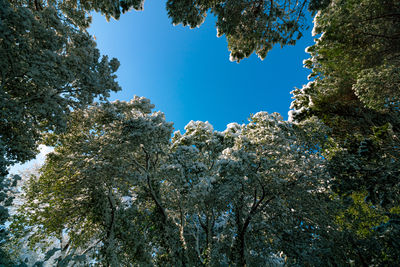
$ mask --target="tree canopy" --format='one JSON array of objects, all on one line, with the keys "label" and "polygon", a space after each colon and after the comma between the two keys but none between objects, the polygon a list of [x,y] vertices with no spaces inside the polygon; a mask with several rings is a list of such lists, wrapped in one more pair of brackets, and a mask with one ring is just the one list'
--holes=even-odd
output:
[{"label": "tree canopy", "polygon": [[[309,84],[294,90],[289,122],[276,113],[259,112],[250,116],[248,124],[230,123],[224,131],[216,131],[209,122],[191,121],[182,132],[173,132],[173,124],[145,98],[136,96],[130,101],[106,101],[110,93],[120,90],[115,73],[119,66],[118,60],[101,56],[92,37],[87,33],[92,11],[101,12],[105,17],[118,19],[123,12],[143,9],[143,1],[28,1],[0,0],[0,224],[10,220],[7,207],[14,205],[10,236],[6,228],[0,228],[0,265],[26,264],[39,267],[45,263],[56,266],[87,265],[114,266],[393,266],[399,265],[400,201],[399,159],[400,3],[394,0],[210,1],[168,0],[166,9],[173,23],[193,27],[199,27],[209,13],[216,16],[219,36],[226,35],[232,60],[239,61],[255,52],[262,60],[275,44],[294,44],[307,28],[306,18],[315,13],[314,24],[315,44],[307,49],[311,57],[303,62],[311,71]],[[41,168],[28,177],[6,177],[8,165],[33,159],[40,143],[55,147]],[[32,252],[18,254],[21,247]]]},{"label": "tree canopy", "polygon": [[[312,237],[327,229],[334,206],[329,199],[330,193],[324,189],[331,179],[324,167],[325,161],[322,155],[313,150],[314,146],[299,127],[283,121],[279,114],[256,113],[247,125],[230,124],[224,132],[215,131],[208,122],[192,122],[187,125],[184,134],[176,132],[170,142],[172,124],[166,122],[161,112],[150,113],[152,106],[147,99],[135,97],[132,101],[107,103],[71,113],[68,129],[63,135],[48,135],[48,144],[56,146],[37,176],[33,176],[27,184],[19,222],[20,231],[28,230],[31,234],[30,241],[33,246],[52,236],[59,241],[57,262],[65,262],[71,259],[82,260],[82,255],[112,266],[129,263],[188,266],[224,264],[247,265],[263,265],[271,262],[271,256],[283,251],[292,260],[298,262],[309,262],[313,256],[305,247],[321,242]],[[314,121],[309,121],[307,127],[319,127],[320,136],[314,136],[314,141],[322,138],[323,126]],[[288,240],[301,237],[295,244]]]},{"label": "tree canopy", "polygon": [[[395,251],[400,247],[391,241],[399,232],[398,210],[400,189],[398,152],[399,144],[399,97],[399,74],[400,66],[399,57],[400,19],[399,15],[400,7],[398,1],[342,1],[338,0],[319,12],[315,19],[314,33],[320,35],[315,44],[307,49],[312,57],[303,63],[312,71],[309,77],[311,81],[302,88],[293,91],[294,97],[292,114],[292,120],[301,121],[311,116],[317,116],[328,126],[332,128],[330,136],[333,145],[328,146],[330,163],[329,170],[335,181],[333,189],[345,198],[352,196],[363,195],[372,208],[369,212],[385,214],[386,219],[381,218],[378,224],[367,238],[363,237],[364,245],[373,255],[365,256],[364,263],[388,264],[400,261]],[[352,216],[350,224],[357,224],[358,216]]]},{"label": "tree canopy", "polygon": [[115,80],[115,73],[119,66],[118,60],[114,59],[110,60],[105,56],[101,57],[94,41],[88,33],[78,28],[52,6],[43,6],[37,10],[33,8],[28,8],[4,0],[0,1],[1,37],[0,55],[2,59],[0,65],[1,102],[0,107],[1,115],[0,140],[2,155],[2,167],[18,162],[23,162],[33,158],[37,152],[37,146],[43,132],[50,131],[62,132],[66,126],[66,118],[71,110],[83,107],[93,102],[97,96],[101,100],[107,98],[110,91],[117,91],[121,89]]},{"label": "tree canopy", "polygon": [[275,44],[286,45],[294,45],[298,39],[302,38],[303,32],[309,27],[307,22],[308,12],[315,12],[328,4],[331,0],[317,0],[283,1],[278,0],[270,1],[263,0],[257,1],[249,1],[241,0],[237,1],[223,0],[207,0],[203,1],[193,0],[167,0],[167,7],[168,13],[174,24],[182,24],[192,28],[200,26],[204,21],[208,13],[217,17],[216,27],[218,32],[217,37],[225,35],[228,42],[228,48],[231,52],[230,57],[232,61],[239,61],[250,56],[252,53],[256,53],[261,59],[265,58],[267,54]]},{"label": "tree canopy", "polygon": [[[107,56],[101,56],[92,37],[84,30],[88,26],[89,18],[85,12],[95,8],[94,4],[76,7],[77,2],[37,1],[16,1],[0,0],[0,7],[0,157],[0,192],[5,194],[9,189],[5,177],[8,173],[7,168],[12,164],[24,162],[33,158],[38,152],[38,147],[44,133],[49,132],[65,132],[67,118],[71,111],[91,104],[96,98],[101,101],[106,99],[112,91],[117,91],[121,89],[115,80],[119,62],[115,59],[109,60]],[[8,216],[5,208],[1,207],[0,224],[4,223]],[[0,203],[7,204],[2,198]]]},{"label": "tree canopy", "polygon": [[[381,205],[391,207],[398,204],[399,182],[397,172],[399,117],[398,101],[399,85],[398,81],[400,66],[399,57],[399,16],[400,4],[396,1],[387,1],[383,4],[378,1],[355,1],[336,1],[316,16],[315,33],[323,34],[317,40],[315,45],[308,48],[311,58],[305,61],[305,66],[311,69],[310,82],[301,89],[293,91],[294,96],[292,118],[299,121],[311,116],[318,116],[327,125],[333,129],[331,137],[342,149],[335,152],[338,158],[333,157],[331,162],[340,166],[331,165],[336,175],[340,175],[343,183],[339,190],[343,192],[361,187],[368,190],[370,200]],[[343,172],[343,166],[347,171]]]}]

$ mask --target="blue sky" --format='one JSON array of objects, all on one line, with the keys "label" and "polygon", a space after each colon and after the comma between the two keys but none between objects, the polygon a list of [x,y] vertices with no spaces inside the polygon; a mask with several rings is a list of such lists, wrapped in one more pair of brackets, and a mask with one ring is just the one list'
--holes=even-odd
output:
[{"label": "blue sky", "polygon": [[216,130],[223,130],[229,122],[245,123],[250,114],[260,111],[279,112],[286,120],[291,100],[290,92],[295,87],[301,87],[307,80],[308,71],[302,67],[302,60],[308,57],[304,51],[306,47],[312,44],[311,30],[295,45],[282,48],[276,46],[263,62],[255,55],[238,63],[229,61],[229,54],[225,37],[216,38],[215,18],[209,16],[200,28],[192,29],[181,25],[173,26],[165,9],[165,2],[157,1],[145,1],[144,11],[139,12],[133,11],[123,14],[119,21],[112,20],[108,22],[101,15],[95,14],[89,32],[95,36],[101,53],[119,59],[121,66],[117,73],[122,91],[112,95],[110,99],[130,100],[135,95],[148,97],[156,105],[156,109],[164,112],[168,121],[173,121],[176,129],[181,131],[190,120],[209,121]]}]

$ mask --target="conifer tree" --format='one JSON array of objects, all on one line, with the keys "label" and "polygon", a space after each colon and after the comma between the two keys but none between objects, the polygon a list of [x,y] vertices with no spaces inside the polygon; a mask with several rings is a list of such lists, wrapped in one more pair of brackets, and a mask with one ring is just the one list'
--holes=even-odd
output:
[{"label": "conifer tree", "polygon": [[[358,233],[350,243],[357,252],[356,264],[367,266],[368,264],[383,265],[391,265],[400,262],[399,254],[400,248],[398,243],[393,241],[400,231],[399,217],[398,213],[400,200],[399,157],[399,135],[400,123],[399,119],[400,65],[400,5],[398,1],[356,0],[336,0],[315,17],[314,33],[320,35],[315,44],[307,49],[312,57],[304,62],[306,67],[311,69],[310,82],[302,88],[293,91],[294,97],[291,114],[292,120],[301,121],[312,116],[317,116],[332,129],[330,140],[325,148],[329,162],[329,170],[335,180],[332,189],[344,198],[343,202],[345,211],[340,217],[350,221],[344,222],[353,233]],[[360,196],[365,196],[365,203],[359,202]]]}]

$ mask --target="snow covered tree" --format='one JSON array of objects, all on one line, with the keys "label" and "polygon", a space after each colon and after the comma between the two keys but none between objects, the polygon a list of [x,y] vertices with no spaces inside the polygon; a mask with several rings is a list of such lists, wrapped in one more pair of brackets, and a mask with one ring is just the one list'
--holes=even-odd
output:
[{"label": "snow covered tree", "polygon": [[[399,2],[390,0],[386,1],[368,0],[359,1],[351,0],[337,0],[321,11],[315,18],[314,34],[321,34],[314,45],[308,48],[311,58],[304,62],[306,67],[311,69],[310,82],[301,89],[294,90],[291,117],[298,122],[315,115],[333,130],[329,134],[330,140],[325,148],[326,156],[329,161],[329,170],[335,181],[332,188],[344,198],[344,202],[357,203],[355,196],[365,195],[365,205],[344,205],[345,213],[356,207],[369,208],[368,214],[380,214],[380,223],[372,216],[365,224],[370,225],[369,234],[356,237],[357,241],[353,242],[354,251],[369,251],[369,254],[359,253],[357,264],[373,263],[377,265],[390,265],[399,261],[400,246],[392,241],[398,234],[400,229],[398,209],[400,199],[399,158],[399,134],[400,124],[399,117],[400,31]],[[360,219],[366,216],[348,216],[349,224],[359,225]],[[351,227],[354,232],[360,232],[361,228],[357,230]]]},{"label": "snow covered tree", "polygon": [[[342,161],[344,166],[337,166],[337,170],[343,170],[342,167],[347,166],[347,173],[359,173],[341,181],[350,181],[345,187],[362,188],[368,190],[370,199],[375,203],[388,204],[391,208],[398,200],[400,185],[396,169],[398,169],[398,133],[400,124],[399,117],[399,78],[400,63],[398,59],[400,48],[399,44],[400,22],[398,14],[400,7],[398,1],[378,1],[372,0],[358,1],[344,0],[334,2],[316,17],[315,32],[323,34],[308,50],[312,57],[305,61],[305,66],[313,70],[310,76],[313,80],[301,89],[297,89],[293,92],[294,96],[292,118],[299,121],[311,116],[317,116],[326,124],[333,129],[331,136],[345,150],[337,153],[338,163]],[[344,163],[345,158],[357,165],[356,170],[351,171],[353,164]],[[347,190],[342,188],[342,192]]]},{"label": "snow covered tree", "polygon": [[[323,233],[330,227],[334,228],[330,215],[334,213],[330,205],[328,185],[330,177],[326,171],[324,159],[316,148],[316,143],[308,143],[297,126],[283,121],[281,116],[275,113],[270,115],[264,112],[259,112],[251,117],[249,125],[244,125],[241,132],[235,140],[234,146],[223,151],[219,172],[222,181],[225,185],[224,191],[228,207],[227,229],[223,230],[225,238],[229,238],[230,248],[229,258],[231,262],[239,266],[249,265],[254,266],[267,265],[272,256],[283,252],[288,258],[297,263],[318,265],[318,256],[314,254],[320,241],[317,236],[323,239]],[[319,139],[323,133],[321,130]]]},{"label": "snow covered tree", "polygon": [[18,175],[10,176],[7,177],[0,175],[0,266],[12,266],[14,263],[10,255],[6,246],[9,240],[8,231],[5,226],[5,224],[9,219],[9,212],[8,208],[13,204],[14,195],[13,192],[18,182],[22,178]]},{"label": "snow covered tree", "polygon": [[0,109],[0,123],[1,167],[4,168],[16,162],[23,162],[33,158],[37,152],[38,143],[43,132],[50,131],[60,132],[65,130],[67,117],[71,109],[81,108],[93,102],[95,98],[105,99],[111,91],[121,90],[115,80],[115,73],[119,66],[119,62],[115,59],[109,60],[106,56],[102,57],[91,36],[86,32],[80,29],[52,6],[43,6],[37,10],[4,0],[0,1],[1,34],[0,41],[0,93],[1,100]]},{"label": "snow covered tree", "polygon": [[[389,1],[365,0],[361,1],[345,0],[338,0],[332,2],[328,7],[320,11],[315,18],[314,34],[321,34],[314,45],[308,48],[311,58],[304,61],[305,67],[313,70],[309,77],[312,81],[301,89],[294,90],[295,100],[292,105],[294,119],[298,120],[311,115],[317,115],[322,118],[324,113],[330,115],[323,121],[333,125],[338,119],[345,129],[367,130],[372,125],[382,125],[390,119],[389,115],[398,109],[399,95],[399,62],[398,57],[400,49],[399,42],[400,20],[398,14],[400,7],[398,1]],[[331,117],[336,113],[337,117]]]},{"label": "snow covered tree", "polygon": [[185,260],[192,266],[202,265],[211,266],[217,265],[260,266],[268,264],[277,259],[277,255],[282,252],[293,262],[318,265],[328,261],[333,262],[338,259],[323,260],[326,255],[316,254],[324,249],[332,249],[333,243],[326,233],[328,227],[332,233],[337,230],[333,217],[337,208],[335,202],[331,200],[328,185],[330,177],[325,168],[325,161],[319,153],[318,145],[325,137],[324,127],[316,121],[309,121],[300,126],[284,122],[279,115],[260,112],[252,116],[249,125],[229,124],[224,132],[214,131],[209,122],[190,122],[185,128],[184,135],[177,131],[172,140],[172,150],[167,164],[163,167],[166,179],[161,189],[161,196],[167,204],[169,215],[180,229],[180,237],[184,246]]},{"label": "snow covered tree", "polygon": [[147,219],[157,206],[147,199],[152,198],[157,202],[157,183],[153,174],[158,160],[165,153],[172,130],[171,124],[165,122],[164,115],[159,112],[150,113],[154,106],[146,99],[136,97],[129,102],[118,102],[98,104],[84,110],[76,110],[71,113],[66,132],[58,135],[52,134],[47,136],[47,144],[54,146],[55,150],[49,156],[38,177],[33,177],[26,186],[25,203],[20,209],[19,226],[21,231],[27,226],[33,227],[30,242],[34,245],[51,236],[61,239],[64,234],[68,236],[67,242],[61,247],[60,262],[85,256],[95,258],[106,266],[116,266],[125,262],[149,262],[152,252],[149,242],[144,242],[148,233]]},{"label": "snow covered tree", "polygon": [[277,0],[271,1],[261,0],[257,1],[207,0],[203,1],[193,0],[167,0],[167,7],[168,13],[174,24],[182,24],[191,28],[198,27],[203,23],[208,13],[213,14],[217,19],[216,25],[218,33],[218,37],[225,35],[228,42],[228,48],[231,52],[230,59],[238,62],[244,58],[248,57],[254,52],[263,60],[275,44],[285,45],[289,44],[294,45],[298,39],[302,37],[302,32],[308,28],[307,23],[307,18],[308,12],[314,12],[329,4],[330,0],[313,0],[285,1]]},{"label": "snow covered tree", "polygon": [[[369,191],[371,200],[375,202],[389,203],[398,202],[395,197],[400,191],[400,184],[393,170],[398,169],[398,161],[393,159],[398,158],[399,104],[399,76],[400,64],[398,57],[400,50],[399,42],[400,24],[398,13],[400,6],[398,1],[379,1],[371,0],[359,1],[343,0],[334,2],[317,16],[315,20],[315,32],[323,34],[308,50],[312,57],[305,61],[305,66],[313,70],[310,76],[313,80],[301,89],[297,89],[293,92],[294,96],[292,116],[294,120],[300,121],[308,117],[316,115],[333,130],[331,135],[335,141],[344,146],[345,151],[338,154],[338,159],[354,157],[358,164],[366,173],[358,177],[370,178],[363,181],[355,177],[352,183],[355,188],[363,187]],[[384,187],[393,193],[385,192]],[[366,164],[370,165],[367,169]]]},{"label": "snow covered tree", "polygon": [[203,265],[210,266],[223,262],[216,239],[224,222],[224,213],[226,206],[221,188],[218,184],[218,163],[224,149],[232,146],[236,133],[241,128],[236,124],[230,124],[227,130],[223,132],[214,131],[212,126],[208,122],[192,121],[185,128],[185,133],[176,132],[172,139],[171,150],[168,160],[161,170],[166,179],[161,189],[161,194],[168,206],[169,215],[174,223],[179,227],[179,234],[184,246],[184,257],[189,266]]},{"label": "snow covered tree", "polygon": [[[88,25],[89,17],[85,14],[95,8],[107,12],[106,8],[86,1],[84,6],[72,1],[59,2],[55,1],[14,1],[0,0],[0,142],[0,192],[5,194],[7,185],[3,183],[8,173],[7,168],[11,165],[33,159],[38,152],[38,146],[45,132],[61,132],[65,130],[67,118],[71,110],[82,108],[92,103],[95,98],[102,100],[106,99],[111,91],[121,90],[115,80],[119,62],[115,59],[110,60],[105,56],[101,57],[94,41],[85,29]],[[8,211],[0,204],[1,226],[6,219]]]},{"label": "snow covered tree", "polygon": [[162,113],[150,111],[153,107],[147,99],[135,97],[132,101],[97,104],[88,109],[72,111],[66,133],[47,135],[47,143],[55,148],[40,171],[39,177],[32,177],[25,189],[25,201],[14,223],[14,232],[24,234],[24,229],[31,231],[30,242],[34,248],[49,237],[64,241],[47,252],[59,263],[94,259],[107,267],[134,263],[143,264],[185,266],[230,264],[241,265],[267,265],[281,253],[294,262],[305,264],[319,260],[313,253],[330,246],[326,231],[335,232],[333,216],[335,211],[328,186],[330,176],[326,173],[325,160],[320,154],[317,144],[325,137],[323,126],[315,121],[309,121],[300,126],[284,122],[278,114],[256,113],[247,125],[229,124],[225,132],[214,131],[209,122],[192,122],[187,125],[184,134],[176,132],[171,140],[172,124],[166,122]]}]

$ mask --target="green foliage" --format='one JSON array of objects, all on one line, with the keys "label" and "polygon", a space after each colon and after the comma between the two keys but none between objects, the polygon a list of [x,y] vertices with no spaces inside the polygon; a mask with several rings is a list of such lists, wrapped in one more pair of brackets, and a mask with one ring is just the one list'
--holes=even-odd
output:
[{"label": "green foliage", "polygon": [[303,30],[307,29],[306,17],[308,10],[314,12],[329,4],[330,0],[274,1],[268,1],[264,0],[256,1],[249,1],[241,0],[237,1],[217,0],[208,0],[204,1],[192,0],[167,0],[167,7],[168,14],[171,18],[174,24],[182,24],[191,28],[198,27],[203,23],[208,13],[214,14],[217,18],[216,26],[218,32],[217,37],[225,35],[228,42],[228,48],[231,52],[230,60],[238,62],[244,58],[248,57],[254,52],[263,60],[275,44],[286,45],[294,45],[298,39],[302,37]]},{"label": "green foliage", "polygon": [[185,134],[176,132],[170,141],[171,124],[165,122],[162,113],[150,113],[152,106],[147,99],[135,97],[130,103],[116,102],[93,106],[89,109],[72,111],[67,133],[48,135],[48,144],[55,146],[55,151],[48,158],[38,177],[32,177],[25,189],[25,202],[19,211],[21,216],[14,223],[15,234],[28,226],[30,233],[29,241],[34,248],[49,237],[67,241],[68,246],[60,244],[58,262],[81,255],[94,258],[105,265],[116,265],[126,263],[181,266],[216,265],[265,265],[273,262],[273,256],[281,252],[294,262],[304,263],[323,260],[314,255],[321,245],[328,246],[322,234],[328,230],[335,231],[332,218],[336,207],[327,188],[330,178],[324,167],[324,158],[315,149],[315,139],[308,130],[316,126],[323,137],[323,127],[315,120],[296,126],[286,122],[277,114],[258,113],[251,117],[250,123],[246,125],[230,124],[224,132],[215,131],[208,122],[190,122],[185,128]]},{"label": "green foliage", "polygon": [[[355,202],[349,207],[343,206],[342,223],[351,237],[350,243],[354,250],[360,252],[355,255],[357,264],[392,265],[399,261],[398,255],[399,247],[392,239],[398,234],[399,222],[393,210],[398,207],[400,199],[399,160],[399,122],[400,19],[399,15],[400,5],[398,1],[356,0],[336,0],[319,12],[315,18],[314,34],[321,34],[314,45],[308,48],[311,58],[304,62],[305,66],[313,71],[309,77],[311,81],[301,89],[293,90],[294,100],[292,104],[291,119],[301,121],[315,115],[332,129],[323,152],[329,161],[328,168],[333,179],[332,189],[346,200],[351,196]],[[368,254],[361,253],[364,249]],[[365,199],[360,198],[365,195]]]},{"label": "green foliage", "polygon": [[343,193],[356,189],[366,189],[369,193],[369,199],[384,206],[390,207],[398,202],[399,182],[397,173],[398,165],[398,130],[400,126],[398,104],[399,83],[398,79],[400,66],[398,56],[400,52],[399,39],[400,20],[398,14],[400,7],[398,1],[383,1],[367,0],[362,1],[340,0],[333,2],[315,17],[315,32],[323,34],[316,40],[316,44],[308,48],[311,58],[305,61],[305,66],[313,70],[310,76],[313,80],[301,89],[297,89],[293,92],[294,96],[292,118],[299,121],[316,114],[326,125],[332,128],[331,136],[339,148],[331,162],[332,173],[343,186],[338,190]]},{"label": "green foliage", "polygon": [[145,99],[136,97],[130,102],[115,102],[95,105],[88,109],[73,111],[68,122],[67,131],[60,135],[50,134],[47,139],[48,144],[55,147],[55,152],[50,154],[38,177],[33,176],[27,184],[24,203],[20,209],[20,213],[25,215],[19,223],[19,228],[28,229],[32,232],[29,238],[33,246],[50,237],[54,237],[61,240],[67,235],[67,245],[61,244],[61,254],[59,261],[63,260],[69,255],[77,256],[81,254],[96,258],[102,262],[115,266],[116,262],[147,261],[151,252],[142,241],[142,228],[150,208],[145,201],[137,203],[143,199],[138,196],[145,193],[136,188],[148,182],[145,175],[152,175],[150,162],[163,154],[171,133],[171,124],[165,122],[163,113],[150,113],[153,106]]},{"label": "green foliage", "polygon": [[39,11],[51,7],[61,12],[70,23],[82,29],[89,27],[91,20],[90,12],[94,11],[100,13],[105,16],[108,21],[110,18],[119,19],[120,15],[132,9],[139,10],[143,9],[144,0],[124,0],[102,1],[94,1],[90,0],[88,1],[66,0],[35,0],[31,1],[23,0],[10,0],[13,6],[26,7],[32,10]]},{"label": "green foliage", "polygon": [[9,240],[8,231],[4,226],[9,218],[9,211],[8,209],[12,204],[14,198],[13,193],[18,181],[21,180],[21,177],[17,175],[10,177],[5,177],[0,175],[0,266],[10,266],[14,264],[14,263],[8,249],[7,250],[7,245]]},{"label": "green foliage", "polygon": [[351,204],[337,219],[339,223],[343,228],[348,229],[354,232],[361,237],[367,237],[372,234],[373,228],[387,222],[388,218],[383,212],[378,210],[378,208],[364,201],[365,200],[367,193],[354,192],[350,197]]},{"label": "green foliage", "polygon": [[107,98],[110,91],[117,91],[121,89],[115,81],[115,73],[119,65],[116,59],[108,60],[107,56],[101,57],[95,43],[90,35],[84,31],[78,29],[53,7],[49,6],[36,10],[12,4],[5,0],[1,0],[0,16],[1,20],[0,41],[0,96],[2,100],[0,106],[0,114],[1,158],[5,166],[18,162],[23,162],[33,158],[37,152],[37,147],[43,132],[50,131],[60,132],[65,130],[67,117],[71,110],[83,107],[93,102],[96,97],[103,99]]},{"label": "green foliage", "polygon": [[[189,122],[184,133],[176,132],[171,139],[172,127],[161,112],[152,112],[153,106],[148,99],[136,97],[129,102],[105,102],[110,92],[120,90],[114,75],[120,64],[116,59],[101,58],[95,43],[85,30],[90,24],[90,11],[97,11],[116,19],[131,8],[143,9],[143,0],[113,1],[10,1],[0,0],[0,145],[0,224],[4,224],[9,217],[7,208],[12,202],[11,192],[17,183],[6,178],[8,165],[34,158],[39,142],[55,147],[42,168],[25,183],[22,204],[14,218],[12,238],[16,247],[28,243],[34,253],[44,253],[34,265],[46,263],[61,266],[72,264],[111,266],[266,266],[271,264],[301,266],[393,266],[399,262],[400,208],[399,122],[400,48],[400,4],[393,0],[369,0],[237,1],[198,1],[168,0],[167,9],[173,23],[199,27],[209,12],[217,17],[218,36],[226,35],[232,60],[239,61],[255,52],[262,59],[275,44],[294,44],[305,28],[306,9],[316,12],[314,34],[322,34],[308,50],[312,57],[303,63],[311,70],[310,82],[301,89],[295,89],[290,122],[285,122],[278,114],[256,113],[246,125],[229,124],[224,132],[215,131],[208,122]],[[0,231],[0,265],[13,264],[4,246],[9,236],[3,227]],[[101,103],[92,104],[96,97]]]},{"label": "green foliage", "polygon": [[314,80],[302,89],[296,89],[293,93],[295,99],[292,104],[294,119],[299,120],[314,114],[323,119],[324,122],[333,127],[346,130],[351,129],[364,132],[369,131],[371,126],[382,125],[389,121],[394,125],[399,123],[393,118],[398,112],[399,86],[398,75],[400,66],[398,56],[400,52],[399,39],[400,20],[398,14],[400,7],[398,1],[387,1],[365,0],[361,1],[345,0],[338,0],[333,2],[328,7],[320,11],[315,18],[314,33],[322,35],[316,40],[316,44],[308,48],[311,58],[305,61],[304,66],[312,70],[309,78]]}]

